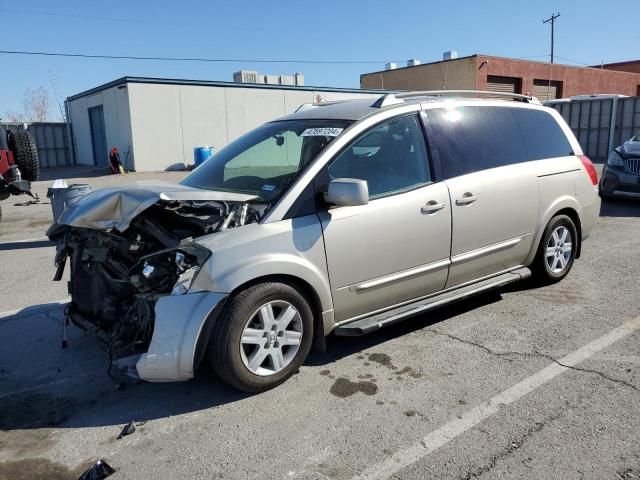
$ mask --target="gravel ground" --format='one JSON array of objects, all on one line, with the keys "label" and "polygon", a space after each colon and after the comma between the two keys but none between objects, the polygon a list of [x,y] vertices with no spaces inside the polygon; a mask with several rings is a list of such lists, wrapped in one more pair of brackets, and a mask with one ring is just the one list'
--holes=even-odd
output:
[{"label": "gravel ground", "polygon": [[[640,285],[638,281],[640,218],[640,203],[604,202],[600,220],[569,276],[561,283],[541,289],[522,284],[449,307],[361,338],[329,337],[327,353],[313,353],[297,375],[282,386],[260,395],[242,395],[217,381],[206,367],[187,383],[130,385],[121,392],[106,374],[107,358],[97,342],[72,327],[69,350],[60,350],[62,306],[53,302],[65,297],[64,289],[51,282],[53,247],[41,242],[48,223],[49,205],[13,206],[15,198],[2,203],[6,218],[0,226],[1,278],[15,280],[0,293],[3,310],[21,309],[0,319],[0,442],[0,479],[75,479],[83,468],[102,457],[118,471],[110,478],[341,479],[366,478],[422,479],[431,478],[640,479]],[[126,180],[143,178],[179,179],[182,174],[130,174]],[[121,427],[130,420],[139,422],[136,432],[117,441]],[[89,178],[90,183],[105,185],[122,179],[112,176]],[[49,182],[37,182],[35,190],[44,193]]]}]

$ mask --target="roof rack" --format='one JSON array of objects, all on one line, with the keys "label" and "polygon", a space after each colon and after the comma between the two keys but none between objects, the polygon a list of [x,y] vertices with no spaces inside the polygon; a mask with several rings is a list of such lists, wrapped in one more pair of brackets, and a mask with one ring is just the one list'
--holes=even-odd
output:
[{"label": "roof rack", "polygon": [[302,111],[308,110],[313,108],[344,103],[348,102],[350,100],[335,100],[333,101],[316,102],[310,103],[305,103],[300,105],[294,112],[295,113]]},{"label": "roof rack", "polygon": [[535,97],[527,95],[503,92],[499,92],[478,90],[432,90],[430,91],[416,91],[396,93],[389,93],[382,96],[373,103],[372,107],[380,108],[391,105],[401,103],[406,99],[426,97],[442,97],[446,96],[453,97],[463,96],[476,97],[489,97],[508,98],[517,101],[522,101],[534,104],[540,104],[540,101]]}]

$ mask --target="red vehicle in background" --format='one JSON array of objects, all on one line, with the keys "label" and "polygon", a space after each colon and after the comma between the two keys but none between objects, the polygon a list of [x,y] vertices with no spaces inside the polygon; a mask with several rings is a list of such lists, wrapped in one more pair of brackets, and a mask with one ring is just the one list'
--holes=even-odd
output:
[{"label": "red vehicle in background", "polygon": [[[21,131],[7,131],[6,135],[0,135],[0,201],[5,199],[12,195],[26,194],[35,198],[31,191],[31,187],[30,182],[38,180],[40,171],[36,145],[32,136],[27,130]],[[0,206],[0,221],[2,217],[2,212]]]}]

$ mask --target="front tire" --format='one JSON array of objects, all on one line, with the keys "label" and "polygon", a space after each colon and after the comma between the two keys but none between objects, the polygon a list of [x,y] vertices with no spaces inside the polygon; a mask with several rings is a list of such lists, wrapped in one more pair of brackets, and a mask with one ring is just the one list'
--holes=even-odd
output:
[{"label": "front tire", "polygon": [[565,215],[557,215],[552,218],[546,228],[542,237],[535,260],[532,266],[534,276],[541,284],[549,284],[558,282],[567,276],[573,264],[577,250],[579,240],[575,224],[569,216]]},{"label": "front tire", "polygon": [[293,286],[282,283],[269,282],[254,285],[234,296],[227,305],[216,322],[212,334],[209,347],[209,360],[214,371],[222,379],[237,389],[246,392],[261,392],[272,388],[284,382],[296,372],[305,360],[311,348],[313,333],[313,314],[307,301]]}]

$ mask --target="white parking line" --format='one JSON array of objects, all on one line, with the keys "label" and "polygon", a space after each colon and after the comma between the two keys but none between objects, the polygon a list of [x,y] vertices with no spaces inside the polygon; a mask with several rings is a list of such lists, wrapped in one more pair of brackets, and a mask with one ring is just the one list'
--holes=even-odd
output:
[{"label": "white parking line", "polygon": [[71,296],[63,299],[51,301],[46,304],[42,305],[38,305],[19,308],[12,310],[0,312],[0,320],[9,317],[13,316],[22,312],[25,317],[43,313],[56,308],[71,301]]},{"label": "white parking line", "polygon": [[[600,362],[618,363],[625,364],[633,364],[640,365],[640,355],[625,355],[600,353],[593,356],[592,360]],[[550,355],[554,358],[558,358],[567,354],[567,351],[546,351],[545,349],[544,353]]]},{"label": "white parking line", "polygon": [[354,478],[359,480],[386,479],[406,467],[420,460],[480,423],[498,411],[502,407],[512,403],[538,388],[572,367],[582,362],[615,342],[625,338],[640,327],[640,316],[624,323],[603,336],[557,360],[565,366],[554,363],[498,394],[487,401],[480,404],[427,435],[418,443],[401,449],[386,460],[370,466]]}]

